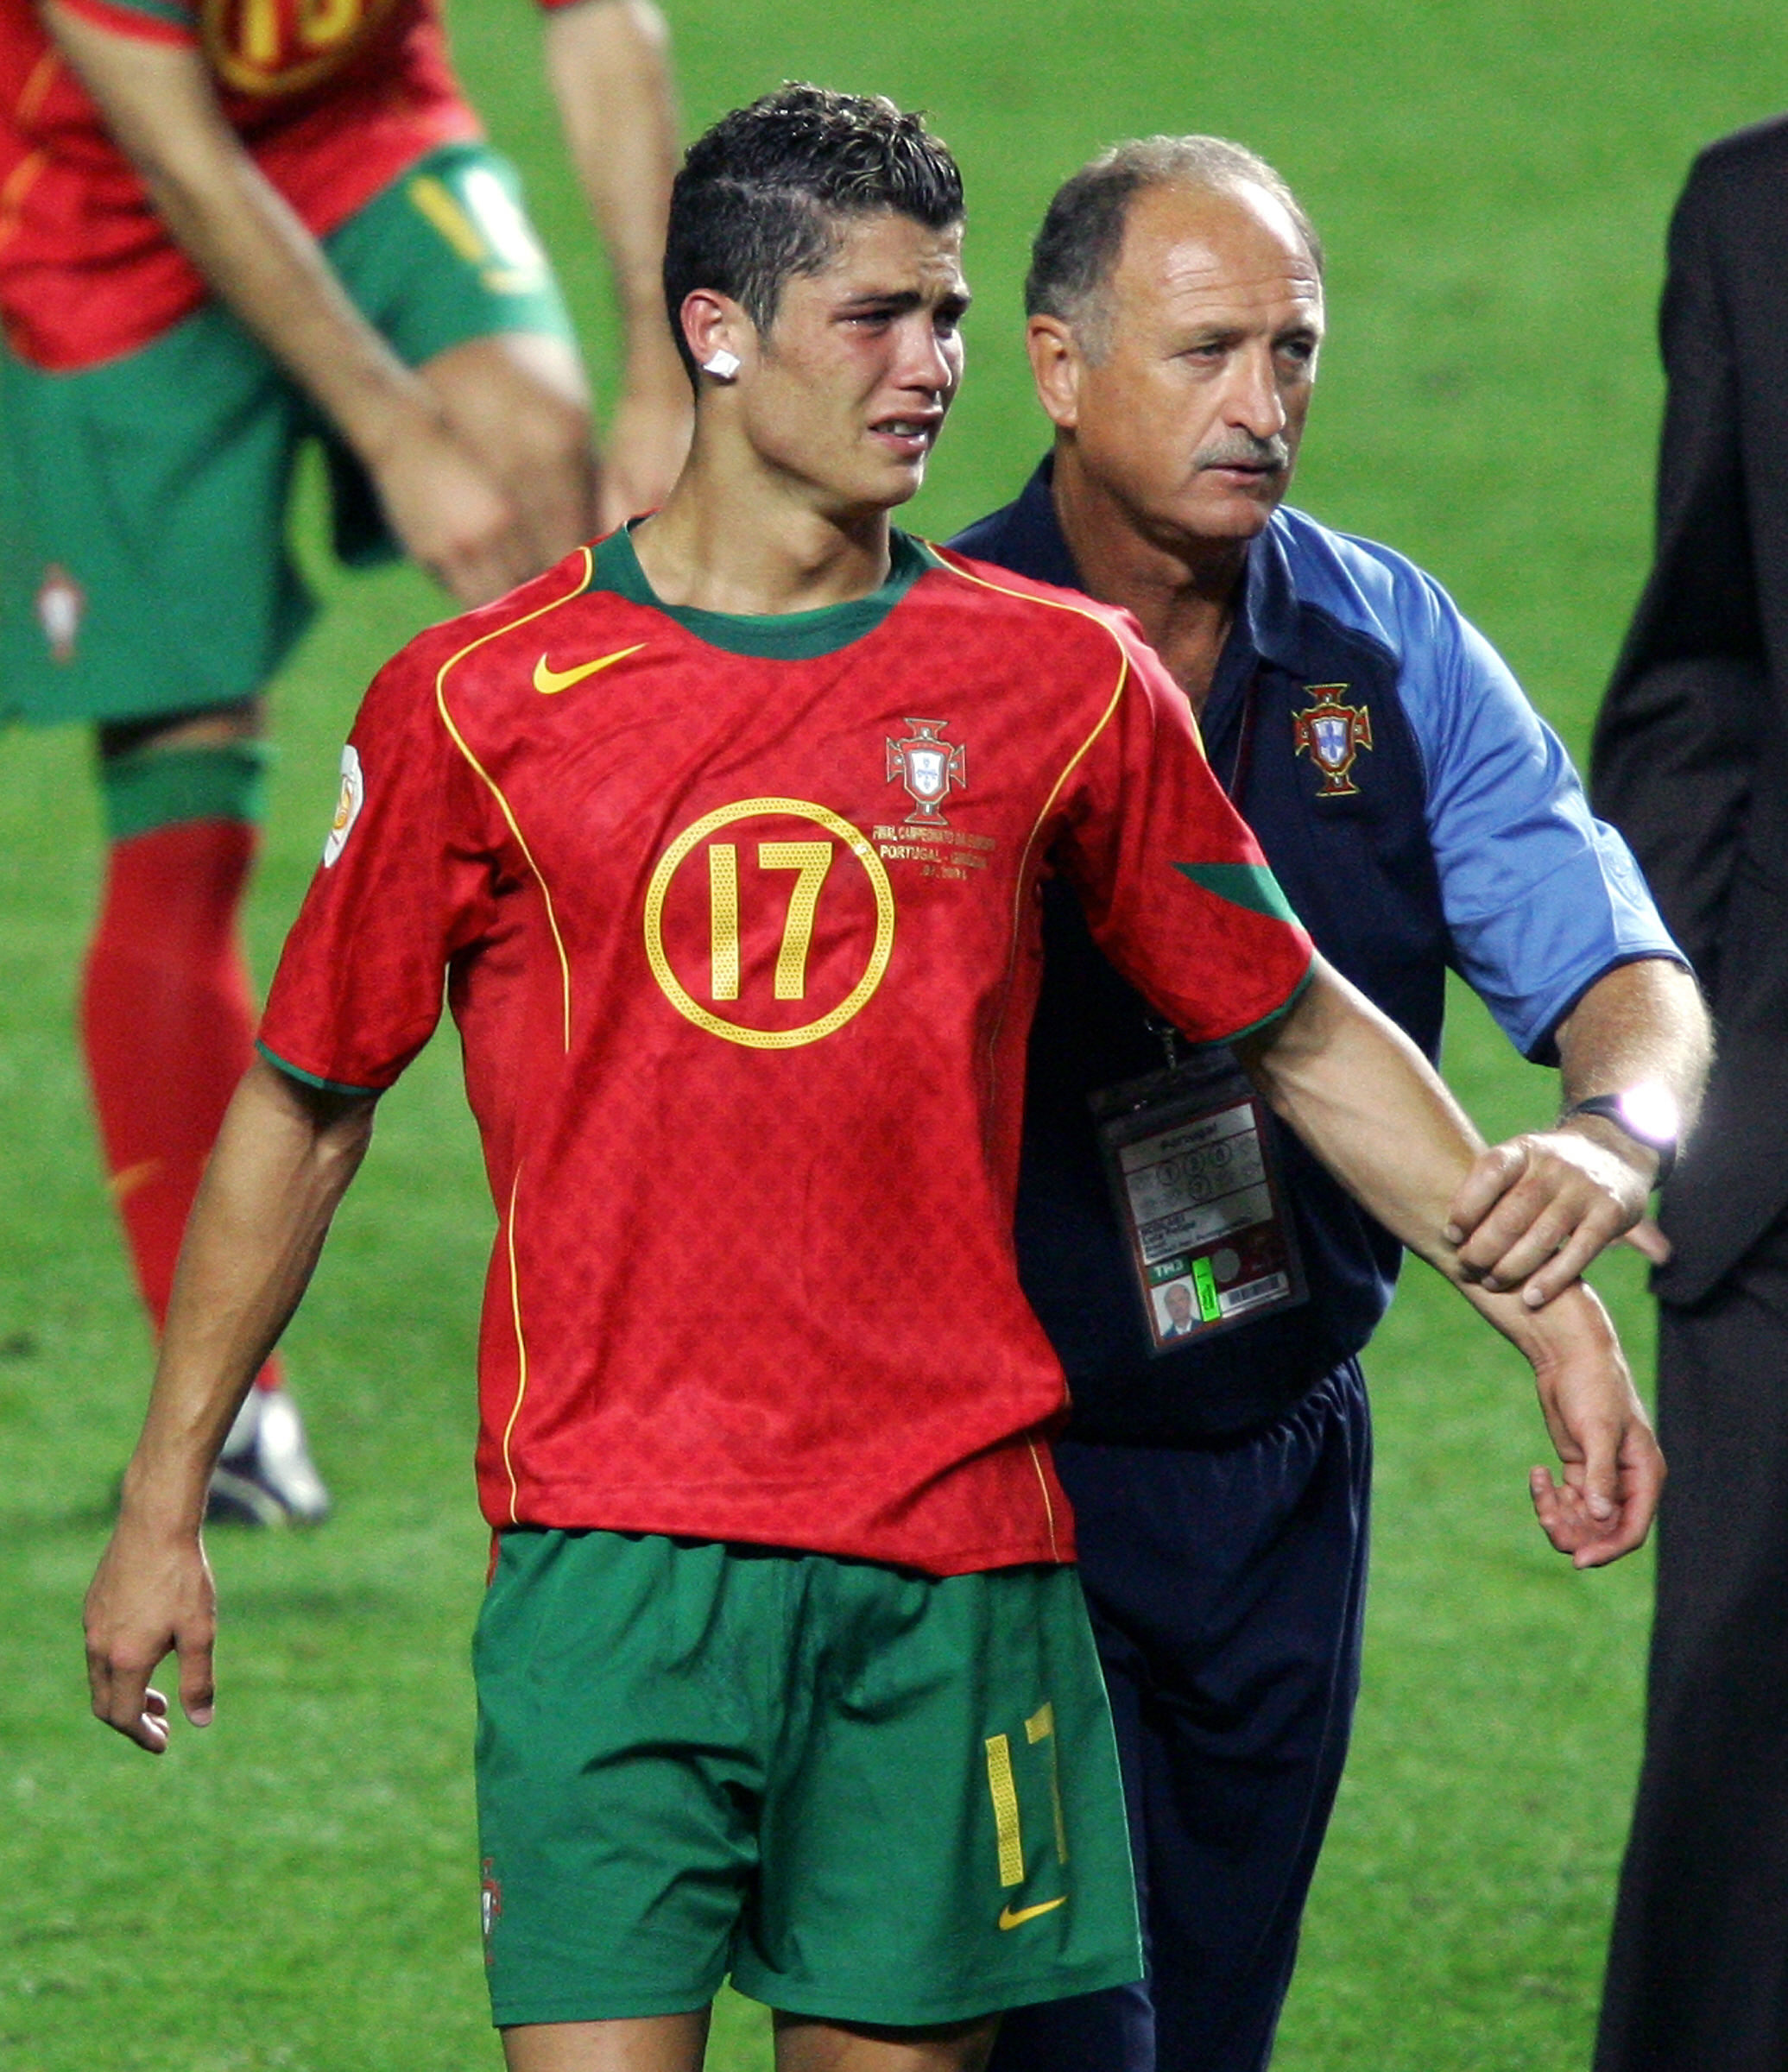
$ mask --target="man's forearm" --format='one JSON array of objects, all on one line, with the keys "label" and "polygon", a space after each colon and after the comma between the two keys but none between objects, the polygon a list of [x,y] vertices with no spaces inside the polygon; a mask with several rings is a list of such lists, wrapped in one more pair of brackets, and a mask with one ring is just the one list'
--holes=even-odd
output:
[{"label": "man's forearm", "polygon": [[101,107],[113,134],[138,171],[170,232],[219,296],[316,400],[359,455],[373,466],[402,419],[436,421],[439,414],[426,385],[401,363],[351,304],[310,233],[254,163],[223,117],[201,60],[192,50],[119,38],[49,0],[44,14],[54,35]]},{"label": "man's forearm", "polygon": [[[1595,1095],[1620,1093],[1642,1084],[1657,1086],[1671,1097],[1686,1137],[1698,1111],[1711,1053],[1710,1025],[1694,978],[1682,966],[1661,958],[1648,958],[1617,967],[1602,977],[1585,992],[1557,1032],[1563,1108]],[[1570,1124],[1625,1156],[1649,1166],[1655,1162],[1612,1122],[1589,1116]]]},{"label": "man's forearm", "polygon": [[1469,1121],[1412,1041],[1319,957],[1310,982],[1294,1007],[1267,1030],[1239,1048],[1244,1064],[1274,1109],[1352,1194],[1400,1241],[1455,1280],[1462,1279],[1455,1251],[1444,1235],[1449,1202],[1482,1144]]},{"label": "man's forearm", "polygon": [[372,1102],[318,1095],[257,1059],[231,1102],[193,1210],[163,1335],[145,1428],[125,1478],[125,1517],[152,1519],[161,1530],[197,1530],[210,1473],[241,1399],[304,1292],[336,1207],[361,1159],[371,1132]]},{"label": "man's forearm", "polygon": [[607,251],[626,334],[630,381],[659,380],[680,396],[686,386],[671,338],[663,301],[662,261],[670,189],[677,157],[677,122],[664,19],[649,0],[580,0],[552,14],[546,26],[547,66],[570,153]]}]

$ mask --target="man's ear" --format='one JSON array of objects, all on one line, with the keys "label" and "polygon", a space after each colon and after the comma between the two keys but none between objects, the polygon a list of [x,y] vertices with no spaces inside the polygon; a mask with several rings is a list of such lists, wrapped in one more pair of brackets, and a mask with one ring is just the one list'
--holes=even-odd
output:
[{"label": "man's ear", "polygon": [[698,367],[704,368],[718,356],[729,356],[721,362],[734,372],[755,357],[755,328],[740,305],[727,296],[708,290],[693,290],[685,298],[679,313],[685,338]]},{"label": "man's ear", "polygon": [[1058,429],[1073,431],[1077,426],[1079,388],[1084,360],[1071,328],[1059,319],[1047,314],[1035,314],[1027,320],[1026,343],[1039,398],[1043,408]]}]

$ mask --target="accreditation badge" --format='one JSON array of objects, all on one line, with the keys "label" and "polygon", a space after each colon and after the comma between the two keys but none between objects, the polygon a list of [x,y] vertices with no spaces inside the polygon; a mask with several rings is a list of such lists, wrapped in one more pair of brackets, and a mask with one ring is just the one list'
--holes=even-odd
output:
[{"label": "accreditation badge", "polygon": [[1128,1241],[1139,1295],[1149,1330],[1152,1357],[1306,1300],[1308,1292],[1263,1102],[1226,1049],[1213,1049],[1141,1078],[1096,1091],[1089,1096],[1118,1218]]}]

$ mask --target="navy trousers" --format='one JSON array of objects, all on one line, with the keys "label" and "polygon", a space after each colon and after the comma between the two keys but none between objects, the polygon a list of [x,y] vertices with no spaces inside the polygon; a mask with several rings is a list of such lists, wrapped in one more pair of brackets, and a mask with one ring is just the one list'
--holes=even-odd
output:
[{"label": "navy trousers", "polygon": [[1013,2012],[1004,2018],[989,2072],[1260,2072],[1266,2065],[1295,1959],[1301,1915],[1342,1772],[1358,1686],[1368,1538],[1371,1432],[1362,1378],[1353,1361],[1327,1377],[1282,1421],[1234,1445],[1175,1450],[1061,1443],[1057,1459],[1076,1513],[1082,1574],[1112,1702],[1127,1794],[1149,1970],[1147,1983]]}]

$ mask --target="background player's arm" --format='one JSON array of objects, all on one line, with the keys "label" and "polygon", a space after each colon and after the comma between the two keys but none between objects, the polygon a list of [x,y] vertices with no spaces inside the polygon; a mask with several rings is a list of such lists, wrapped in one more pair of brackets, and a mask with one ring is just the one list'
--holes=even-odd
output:
[{"label": "background player's arm", "polygon": [[[1460,1263],[1491,1290],[1512,1288],[1557,1256],[1547,1281],[1580,1272],[1603,1246],[1639,1223],[1657,1176],[1658,1155],[1605,1118],[1589,1116],[1492,1147],[1479,1157],[1450,1205],[1448,1235],[1460,1243]],[[1681,965],[1649,957],[1608,971],[1586,991],[1557,1032],[1563,1107],[1592,1096],[1653,1083],[1671,1096],[1686,1136],[1697,1112],[1711,1054],[1711,1028],[1695,980]],[[1642,1248],[1652,1257],[1668,1256],[1661,1235],[1650,1225]]]},{"label": "background player's arm", "polygon": [[677,124],[664,19],[649,0],[575,0],[548,13],[545,28],[547,66],[567,146],[607,250],[624,329],[626,362],[622,395],[610,428],[601,486],[601,522],[605,529],[663,501],[681,466],[693,416],[688,382],[673,342],[664,304],[661,262],[670,188],[677,159]]},{"label": "background player's arm", "polygon": [[1519,1292],[1495,1292],[1473,1281],[1444,1234],[1451,1203],[1482,1141],[1412,1042],[1318,957],[1305,989],[1286,1014],[1236,1045],[1238,1054],[1276,1111],[1380,1222],[1445,1275],[1532,1364],[1543,1412],[1566,1474],[1559,1489],[1543,1469],[1533,1471],[1534,1504],[1550,1538],[1581,1566],[1598,1565],[1636,1548],[1646,1534],[1662,1485],[1663,1464],[1610,1323],[1562,1252]]},{"label": "background player's arm", "polygon": [[518,508],[452,433],[427,382],[402,363],[351,302],[315,239],[256,165],[223,117],[208,70],[197,49],[118,34],[45,0],[44,21],[135,166],[169,231],[214,290],[319,403],[373,477],[392,527],[410,556],[438,575],[464,604],[484,603],[537,571]]},{"label": "background player's arm", "polygon": [[227,1114],[188,1225],[143,1431],[126,1473],[117,1523],[87,1596],[85,1627],[94,1714],[153,1753],[167,1745],[167,1702],[148,1679],[170,1650],[179,1654],[180,1702],[195,1726],[212,1717],[214,1596],[200,1533],[210,1473],[241,1400],[306,1287],[334,1210],[358,1166],[371,1134],[374,1098],[317,1092],[257,1058],[245,1077]]}]

